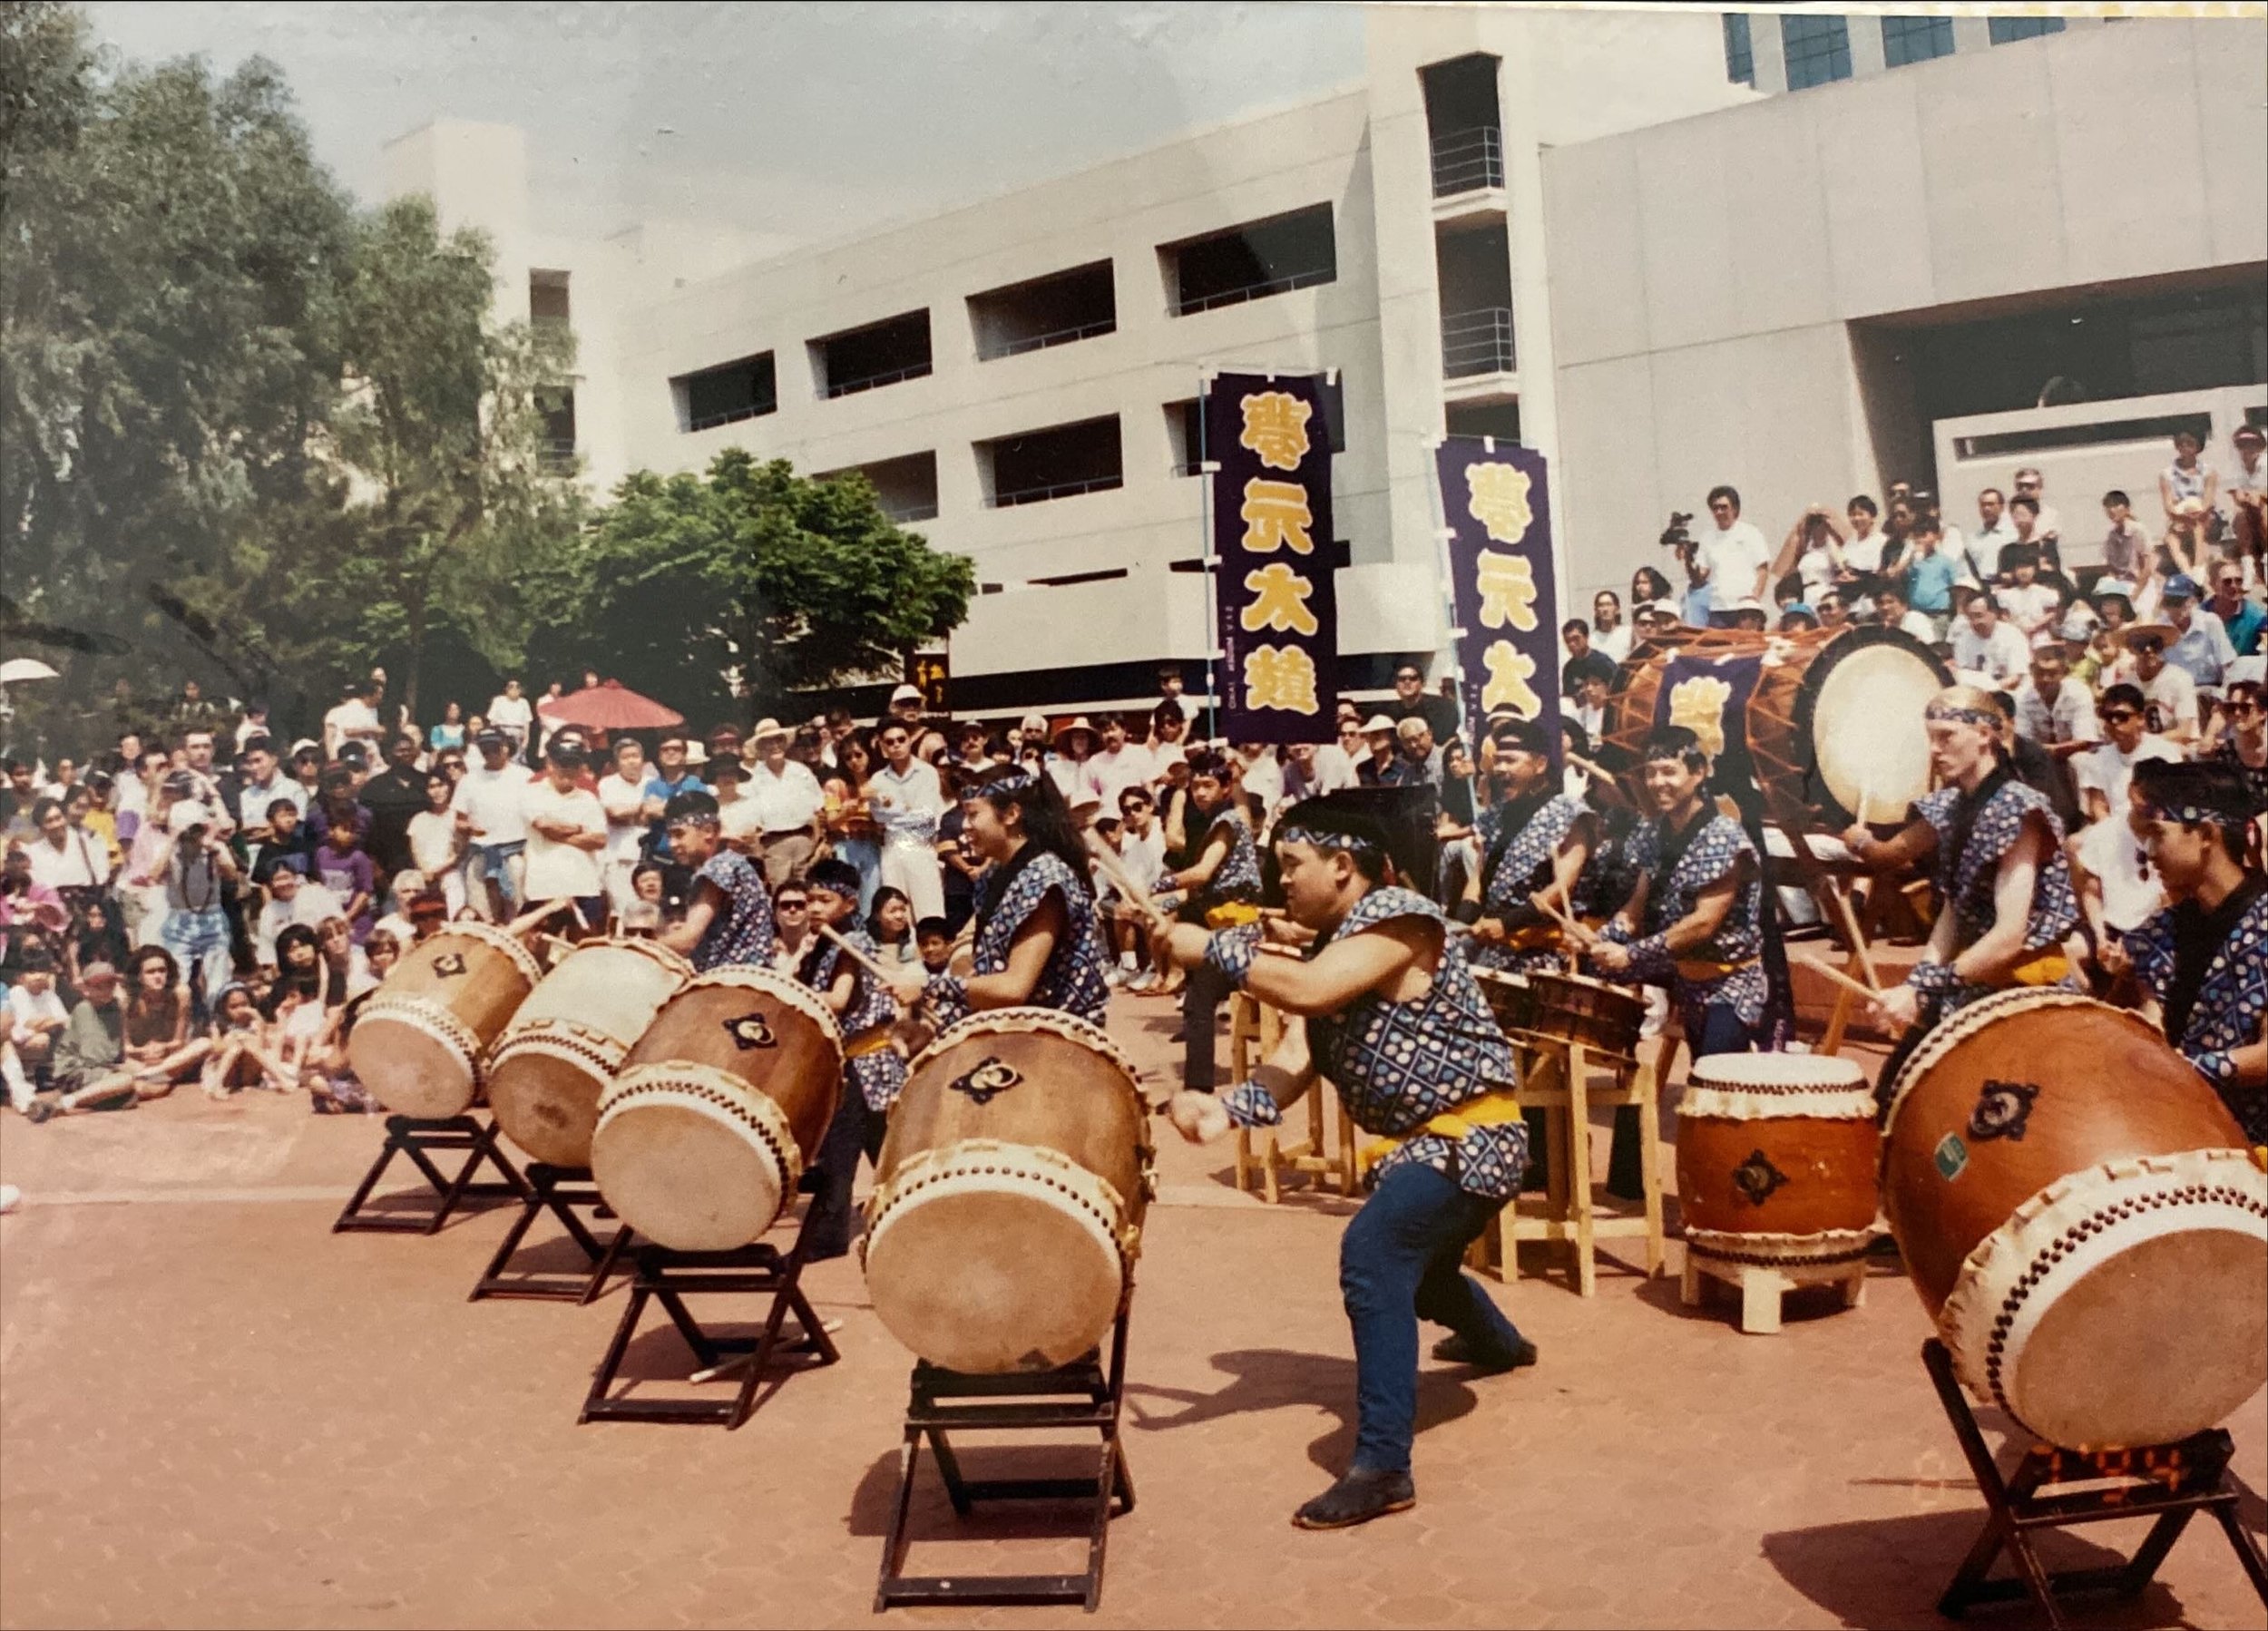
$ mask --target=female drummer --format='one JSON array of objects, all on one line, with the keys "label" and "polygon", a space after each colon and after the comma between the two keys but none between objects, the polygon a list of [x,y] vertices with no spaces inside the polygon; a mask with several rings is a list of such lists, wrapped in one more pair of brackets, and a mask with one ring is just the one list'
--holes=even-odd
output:
[{"label": "female drummer", "polygon": [[2145,1010],[2226,1103],[2252,1145],[2268,1145],[2268,882],[2256,855],[2247,855],[2251,807],[2242,772],[2224,765],[2149,761],[2136,766],[2131,823],[2152,868],[2175,903],[2125,937],[2129,955],[2150,997]]},{"label": "female drummer", "polygon": [[1220,1098],[1184,1089],[1169,1106],[1174,1126],[1194,1142],[1213,1138],[1233,1126],[1274,1127],[1315,1071],[1332,1079],[1353,1121],[1383,1141],[1368,1150],[1372,1192],[1341,1242],[1341,1284],[1356,1353],[1357,1438],[1350,1467],[1328,1490],[1299,1508],[1292,1521],[1305,1528],[1336,1528],[1411,1508],[1419,1317],[1447,1325],[1454,1334],[1433,1350],[1435,1357],[1497,1372],[1535,1363],[1537,1353],[1460,1265],[1464,1248],[1519,1189],[1529,1138],[1511,1092],[1513,1057],[1463,961],[1447,949],[1448,920],[1422,895],[1386,883],[1387,838],[1375,821],[1343,796],[1326,795],[1287,811],[1275,842],[1288,918],[1315,935],[1303,955],[1262,944],[1259,924],[1211,933],[1185,923],[1168,931],[1166,946],[1177,962],[1208,965],[1227,984],[1302,1019],[1248,1080]]},{"label": "female drummer", "polygon": [[1557,912],[1571,914],[1570,896],[1596,842],[1597,817],[1582,800],[1556,791],[1545,727],[1535,721],[1506,718],[1492,727],[1490,737],[1496,751],[1490,775],[1495,799],[1475,823],[1482,857],[1479,874],[1470,878],[1456,916],[1473,926],[1468,958],[1478,966],[1512,972],[1564,967],[1557,923],[1531,897],[1557,898]]},{"label": "female drummer", "polygon": [[870,1162],[879,1157],[887,1116],[906,1081],[907,1060],[891,1042],[891,1030],[900,1012],[891,992],[845,950],[845,943],[869,961],[880,961],[876,942],[855,923],[862,880],[855,865],[833,859],[811,864],[805,884],[812,920],[839,934],[841,942],[814,933],[798,972],[801,982],[819,992],[841,1027],[845,1057],[842,1092],[816,1163],[820,1176],[806,1252],[813,1261],[842,1256],[850,1249],[853,1184],[862,1151]]},{"label": "female drummer", "polygon": [[1935,881],[1940,911],[1924,954],[1903,983],[1884,992],[1872,1005],[1876,1021],[1905,1032],[1877,1079],[1880,1100],[1922,1036],[1949,1015],[1994,991],[2019,986],[2077,985],[2062,945],[2079,918],[2058,822],[2045,796],[2018,779],[2002,745],[2002,714],[1987,692],[1956,685],[1939,693],[1924,710],[1932,769],[1941,786],[1914,806],[1937,834]]},{"label": "female drummer", "polygon": [[941,973],[923,979],[918,968],[892,988],[902,1002],[925,1000],[942,1028],[978,1011],[1020,1006],[1055,1007],[1100,1026],[1107,1010],[1109,989],[1089,861],[1063,797],[1046,773],[1010,767],[966,796],[963,843],[990,864],[978,881],[971,976]]}]

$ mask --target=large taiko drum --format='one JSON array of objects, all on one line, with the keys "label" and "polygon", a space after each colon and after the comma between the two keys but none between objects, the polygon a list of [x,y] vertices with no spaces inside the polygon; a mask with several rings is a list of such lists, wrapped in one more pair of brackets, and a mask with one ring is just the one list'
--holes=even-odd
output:
[{"label": "large taiko drum", "polygon": [[1777,1052],[1723,1054],[1695,1060],[1678,1109],[1677,1145],[1677,1187],[1688,1252],[1716,1262],[1768,1266],[1849,1263],[1862,1257],[1873,1236],[1878,1209],[1879,1136],[1872,1089],[1855,1060],[1817,1055]]},{"label": "large taiko drum", "polygon": [[348,1057],[357,1079],[388,1109],[410,1117],[440,1118],[459,1115],[473,1105],[482,1085],[487,1052],[543,975],[541,964],[519,940],[498,927],[470,921],[457,923],[406,950],[381,986],[367,1000],[348,1040]]},{"label": "large taiko drum", "polygon": [[1533,1017],[1527,1033],[1537,1038],[1581,1045],[1590,1051],[1619,1060],[1632,1059],[1642,1033],[1646,1008],[1644,997],[1636,990],[1581,975],[1537,970],[1528,975],[1533,993]]},{"label": "large taiko drum", "polygon": [[647,1030],[668,999],[695,976],[689,962],[650,939],[601,939],[581,942],[544,977],[514,1016],[494,1049],[487,1069],[488,1100],[498,1124],[515,1143],[538,1160],[566,1167],[588,1167],[600,1095],[620,1070],[630,1050]]},{"label": "large taiko drum", "polygon": [[[1672,660],[1722,663],[1725,672],[1680,674],[1663,718],[1693,727],[1718,752],[1727,728],[1720,710],[1738,689],[1734,668],[1762,659],[1745,714],[1745,738],[1758,782],[1783,823],[1841,827],[1858,818],[1875,823],[1902,822],[1909,806],[1929,790],[1931,776],[1923,709],[1930,698],[1952,681],[1951,671],[1928,646],[1901,630],[1870,625],[1782,636],[1717,631],[1657,644],[1642,661],[1625,666],[1621,685],[1609,703],[1608,740],[1635,752],[1656,724]],[[1686,698],[1682,688],[1696,681],[1704,688]]]},{"label": "large taiko drum", "polygon": [[842,1088],[843,1048],[833,1015],[816,992],[768,970],[733,967],[700,974],[670,998],[623,1060],[622,1071],[600,1097],[589,1164],[604,1199],[639,1235],[679,1250],[728,1250],[757,1241],[777,1218],[820,1147]]},{"label": "large taiko drum", "polygon": [[1896,1076],[1883,1138],[1884,1207],[1910,1273],[1966,1385],[2049,1443],[2077,1449],[2127,1448],[2173,1441],[2217,1424],[2268,1382],[2268,1182],[2224,1104],[2153,1028],[2137,1016],[2064,991],[2014,991],[1985,999],[1956,1013],[1930,1034]]},{"label": "large taiko drum", "polygon": [[870,1294],[882,1323],[916,1355],[955,1372],[982,1374],[1046,1370],[1068,1363],[1094,1347],[1114,1319],[1129,1284],[1150,1178],[1145,1111],[1130,1061],[1101,1030],[1055,1010],[1006,1009],[975,1014],[949,1029],[917,1057],[889,1122],[862,1247]]}]

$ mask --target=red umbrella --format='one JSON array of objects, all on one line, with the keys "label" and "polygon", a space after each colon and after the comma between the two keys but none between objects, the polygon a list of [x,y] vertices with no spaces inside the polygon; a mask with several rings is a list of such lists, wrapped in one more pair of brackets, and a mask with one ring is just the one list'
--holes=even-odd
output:
[{"label": "red umbrella", "polygon": [[623,686],[617,680],[610,679],[597,686],[584,688],[562,697],[545,709],[546,718],[555,727],[562,724],[577,725],[594,731],[671,728],[683,725],[683,716]]}]

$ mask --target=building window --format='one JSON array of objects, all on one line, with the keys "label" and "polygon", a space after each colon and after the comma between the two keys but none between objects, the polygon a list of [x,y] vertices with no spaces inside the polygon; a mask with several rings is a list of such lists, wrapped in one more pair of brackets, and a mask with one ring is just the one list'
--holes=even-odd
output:
[{"label": "building window", "polygon": [[830,399],[926,376],[933,370],[929,311],[923,309],[808,342],[821,397]]},{"label": "building window", "polygon": [[1074,269],[969,297],[968,303],[980,360],[990,360],[1110,334],[1115,331],[1115,292],[1111,262],[1105,260]]},{"label": "building window", "polygon": [[1331,205],[1322,204],[1265,220],[1246,223],[1226,230],[1160,247],[1158,251],[1172,314],[1182,316],[1336,281],[1335,243]]},{"label": "building window", "polygon": [[671,379],[671,388],[677,401],[680,425],[686,432],[697,432],[775,412],[777,407],[774,356],[768,352]]},{"label": "building window", "polygon": [[1842,15],[1783,15],[1780,19],[1788,88],[1796,90],[1850,78],[1853,73],[1847,19]]},{"label": "building window", "polygon": [[1949,17],[1913,16],[1886,16],[1881,19],[1885,66],[1896,67],[1954,54],[1955,47],[1952,18]]},{"label": "building window", "polygon": [[1168,438],[1174,454],[1172,474],[1178,478],[1201,474],[1204,460],[1204,439],[1200,430],[1201,411],[1199,399],[1190,398],[1164,404]]},{"label": "building window", "polygon": [[1989,18],[1989,36],[1991,44],[1998,45],[2063,31],[2067,21],[2059,16],[2021,17],[1996,17]]},{"label": "building window", "polygon": [[539,388],[534,394],[535,405],[543,424],[537,450],[542,467],[552,474],[571,474],[575,466],[577,438],[574,392],[570,386]]},{"label": "building window", "polygon": [[893,524],[903,525],[935,518],[938,513],[936,456],[933,451],[823,473],[816,479],[832,481],[852,476],[865,477],[874,490],[878,509]]},{"label": "building window", "polygon": [[1120,487],[1123,480],[1119,418],[1106,417],[976,443],[980,474],[988,507],[1007,507],[1061,499]]},{"label": "building window", "polygon": [[1722,17],[1726,76],[1729,82],[1755,85],[1755,76],[1750,19],[1745,13],[1725,13]]}]

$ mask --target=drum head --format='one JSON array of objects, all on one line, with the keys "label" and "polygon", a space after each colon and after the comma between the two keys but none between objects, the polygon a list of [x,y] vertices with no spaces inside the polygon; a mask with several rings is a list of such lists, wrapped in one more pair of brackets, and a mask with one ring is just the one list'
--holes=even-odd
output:
[{"label": "drum head", "polygon": [[489,1077],[489,1101],[493,1113],[508,1136],[533,1158],[560,1167],[587,1167],[603,1079],[566,1060],[546,1053],[523,1050],[498,1062]]},{"label": "drum head", "polygon": [[784,1195],[780,1166],[759,1142],[740,1135],[693,1104],[664,1099],[609,1118],[591,1138],[589,1164],[607,1204],[640,1234],[664,1246],[683,1251],[723,1251],[747,1245],[760,1237],[778,1216]]},{"label": "drum head", "polygon": [[355,1027],[348,1041],[348,1057],[357,1079],[391,1112],[420,1118],[445,1118],[461,1114],[473,1104],[478,1081],[463,1052],[434,1030],[396,1014],[366,1015]]},{"label": "drum head", "polygon": [[1114,1316],[1124,1282],[1119,1253],[1084,1216],[1011,1188],[940,1187],[909,1197],[879,1220],[866,1245],[866,1275],[873,1304],[886,1327],[905,1347],[934,1363],[972,1375],[1050,1370],[1075,1360],[1095,1345]]},{"label": "drum head", "polygon": [[1950,672],[1929,648],[1898,630],[1862,627],[1835,639],[1804,676],[1793,722],[1796,738],[1813,757],[1807,790],[1829,825],[1841,826],[1855,819],[1882,824],[1902,822],[1909,806],[1928,792],[1931,774],[1923,712],[1930,698],[1951,682]]}]

